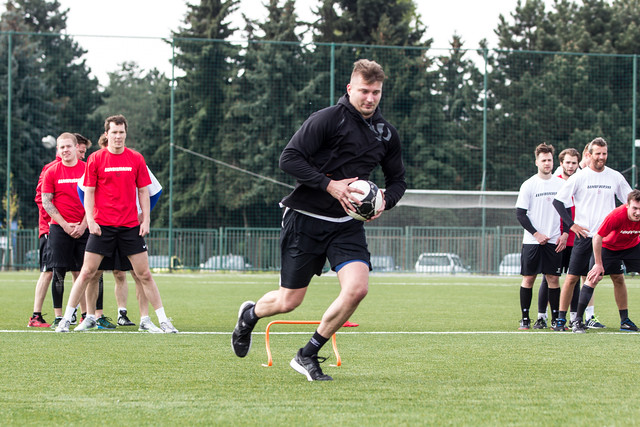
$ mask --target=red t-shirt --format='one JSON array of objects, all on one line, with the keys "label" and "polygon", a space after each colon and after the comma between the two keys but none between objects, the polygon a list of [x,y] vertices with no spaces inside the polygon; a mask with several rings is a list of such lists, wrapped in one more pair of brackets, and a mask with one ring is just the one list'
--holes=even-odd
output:
[{"label": "red t-shirt", "polygon": [[[65,220],[70,223],[78,223],[83,220],[85,213],[84,208],[79,198],[77,190],[77,185],[85,170],[85,162],[79,161],[73,166],[65,166],[63,162],[59,162],[48,169],[45,173],[42,186],[42,193],[53,193],[53,204]],[[58,224],[55,220],[51,219],[51,223]]]},{"label": "red t-shirt", "polygon": [[107,226],[134,227],[139,225],[136,201],[137,189],[148,186],[151,182],[144,158],[141,154],[125,147],[123,152],[115,155],[104,148],[92,154],[88,159],[84,183],[84,187],[95,187],[94,220],[100,225]]},{"label": "red t-shirt", "polygon": [[49,163],[44,166],[39,177],[38,183],[36,188],[36,192],[35,201],[37,205],[39,213],[39,237],[45,234],[49,234],[49,222],[52,220],[42,205],[42,199],[41,195],[42,191],[42,184],[45,173],[50,167],[57,163],[61,161],[61,158],[57,156],[55,160]]},{"label": "red t-shirt", "polygon": [[606,249],[618,251],[634,247],[640,243],[640,222],[632,221],[628,219],[627,208],[626,204],[616,208],[609,214],[605,218],[598,231],[598,235],[603,236],[603,241],[602,246]]}]

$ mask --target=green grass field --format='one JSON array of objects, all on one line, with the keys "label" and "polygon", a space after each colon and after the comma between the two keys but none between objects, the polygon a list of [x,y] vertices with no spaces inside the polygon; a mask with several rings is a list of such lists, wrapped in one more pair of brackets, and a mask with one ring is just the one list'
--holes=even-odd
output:
[{"label": "green grass field", "polygon": [[[32,309],[36,273],[0,273],[0,291],[2,298],[0,344],[0,425],[520,425],[634,425],[640,423],[639,359],[640,333],[618,333],[619,318],[608,278],[596,289],[596,314],[610,328],[581,335],[546,331],[517,331],[519,317],[518,277],[438,277],[407,275],[372,275],[369,294],[351,320],[361,326],[341,330],[336,336],[342,367],[322,366],[335,381],[310,383],[287,365],[299,347],[304,346],[315,326],[311,325],[276,325],[271,332],[274,366],[265,369],[264,320],[258,322],[251,352],[245,359],[236,359],[229,344],[239,305],[277,287],[277,275],[202,274],[156,275],[167,313],[182,334],[158,335],[119,332],[138,328],[119,328],[115,331],[61,334],[25,328]],[[336,277],[321,277],[313,280],[304,303],[296,311],[269,320],[317,320],[339,291]],[[630,317],[640,323],[640,279],[628,278]],[[112,276],[105,283],[106,315],[116,317]],[[137,324],[139,320],[131,281],[129,303],[130,316]],[[50,295],[45,301],[46,320],[53,321]],[[320,353],[335,363],[330,343]]]}]

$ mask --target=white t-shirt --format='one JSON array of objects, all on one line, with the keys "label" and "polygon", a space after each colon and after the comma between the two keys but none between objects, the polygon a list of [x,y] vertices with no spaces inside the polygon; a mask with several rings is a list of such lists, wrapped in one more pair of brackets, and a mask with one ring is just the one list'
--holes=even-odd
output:
[{"label": "white t-shirt", "polygon": [[583,169],[571,176],[557,194],[556,199],[564,203],[565,207],[575,206],[575,223],[589,230],[589,238],[596,233],[605,217],[616,207],[615,198],[617,197],[622,203],[626,203],[627,196],[632,190],[623,175],[606,166],[602,172],[596,172],[589,168]]},{"label": "white t-shirt", "polygon": [[[560,236],[560,228],[561,220],[559,215],[552,204],[557,193],[564,184],[564,179],[554,175],[547,179],[542,179],[536,174],[524,182],[521,186],[515,207],[527,210],[527,214],[534,228],[539,232],[549,237],[549,243],[555,244]],[[533,235],[524,229],[523,244],[539,244]]]}]

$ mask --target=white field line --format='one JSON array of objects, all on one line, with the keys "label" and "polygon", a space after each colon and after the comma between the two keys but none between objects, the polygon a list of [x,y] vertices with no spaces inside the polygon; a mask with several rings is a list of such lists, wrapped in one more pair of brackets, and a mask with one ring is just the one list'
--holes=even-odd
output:
[{"label": "white field line", "polygon": [[[534,332],[520,331],[401,331],[397,332],[389,331],[365,331],[361,332],[355,331],[350,332],[337,332],[337,335],[490,335],[521,334],[538,335],[542,334],[567,335],[572,335],[572,332],[538,331]],[[162,334],[151,334],[147,332],[131,331],[109,331],[104,330],[98,331],[79,332],[75,334],[127,334],[164,335]],[[178,335],[231,335],[231,332],[205,331],[188,331],[184,332],[179,332]],[[46,330],[31,329],[27,330],[0,330],[0,333],[56,333],[52,330]],[[311,333],[310,331],[299,331],[295,332],[270,332],[270,335],[307,335]],[[599,331],[596,335],[637,335],[636,333],[611,331],[612,332]],[[265,332],[254,332],[253,335],[265,335]],[[73,334],[73,330],[71,332],[60,335]]]}]

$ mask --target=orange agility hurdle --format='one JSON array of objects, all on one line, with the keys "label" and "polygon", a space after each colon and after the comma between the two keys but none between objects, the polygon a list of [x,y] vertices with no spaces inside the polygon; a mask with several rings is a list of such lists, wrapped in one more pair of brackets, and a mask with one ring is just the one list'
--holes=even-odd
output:
[{"label": "orange agility hurdle", "polygon": [[[320,324],[320,321],[297,321],[277,320],[269,323],[266,328],[265,339],[267,355],[268,355],[268,360],[267,364],[261,364],[265,367],[269,367],[273,365],[272,355],[270,348],[270,339],[269,335],[271,326],[275,324]],[[336,337],[335,332],[332,337],[332,345],[335,356],[337,361],[335,365],[329,365],[332,366],[341,366],[341,360],[340,356],[338,352],[336,341]]]}]

